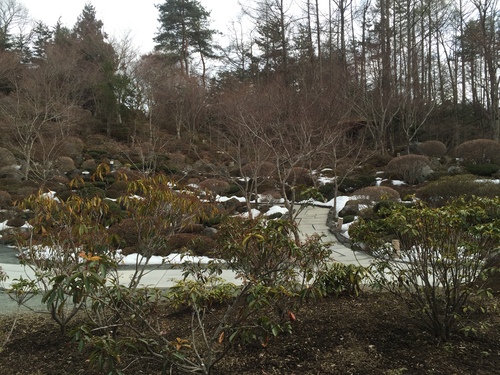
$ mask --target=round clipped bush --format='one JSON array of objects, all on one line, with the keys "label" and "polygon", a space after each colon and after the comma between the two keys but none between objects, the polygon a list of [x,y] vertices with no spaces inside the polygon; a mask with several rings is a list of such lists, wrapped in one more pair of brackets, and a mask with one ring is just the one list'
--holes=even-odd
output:
[{"label": "round clipped bush", "polygon": [[384,200],[392,201],[396,201],[400,199],[400,195],[398,191],[390,187],[384,186],[370,186],[358,190],[353,193],[355,196],[362,197],[367,200],[374,201],[378,202]]},{"label": "round clipped bush", "polygon": [[98,197],[102,199],[106,197],[106,193],[102,188],[89,184],[83,187],[77,191],[77,194],[82,197]]},{"label": "round clipped bush", "polygon": [[117,199],[124,195],[119,191],[111,188],[105,191],[106,197],[112,199]]},{"label": "round clipped bush", "polygon": [[407,183],[412,185],[420,183],[426,180],[426,179],[433,171],[430,165],[429,159],[425,156],[421,155],[404,155],[393,159],[386,165],[386,171],[392,179],[400,179]]},{"label": "round clipped bush", "polygon": [[80,138],[72,136],[68,136],[63,142],[61,148],[61,156],[69,157],[71,158],[75,158],[81,155],[83,152],[85,145],[83,141]]},{"label": "round clipped bush", "polygon": [[91,172],[93,172],[96,170],[97,166],[97,164],[95,160],[93,159],[87,159],[81,163],[81,169],[87,170]]},{"label": "round clipped bush", "polygon": [[432,182],[423,187],[417,191],[417,197],[428,203],[430,205],[438,207],[446,205],[451,200],[461,196],[475,196],[492,198],[496,196],[500,196],[500,185],[491,181],[478,179],[471,175],[458,175],[454,176],[448,176]]},{"label": "round clipped bush", "polygon": [[470,164],[466,166],[466,169],[469,173],[480,176],[491,176],[499,171],[500,171],[500,165],[494,164]]},{"label": "round clipped bush", "polygon": [[299,167],[294,167],[290,172],[289,177],[288,175],[287,181],[289,184],[296,185],[312,186],[313,184],[313,179],[309,170],[305,168]]},{"label": "round clipped bush", "polygon": [[446,146],[443,142],[435,140],[430,140],[418,144],[417,148],[418,152],[419,152],[423,155],[431,157],[441,157],[445,156],[447,152],[447,148]]},{"label": "round clipped bush", "polygon": [[275,177],[276,173],[276,168],[275,164],[268,162],[259,163],[251,162],[242,167],[242,177],[247,177],[252,178],[256,177],[267,178],[271,178]]},{"label": "round clipped bush", "polygon": [[370,186],[375,185],[376,181],[376,177],[373,175],[368,175],[364,176],[360,176],[351,178],[345,178],[341,180],[339,185],[338,190],[344,193],[351,193],[356,190],[366,187]]},{"label": "round clipped bush", "polygon": [[203,235],[190,233],[178,233],[170,236],[169,235],[167,241],[166,239],[166,244],[163,248],[159,249],[156,255],[165,256],[170,254],[174,252],[185,251],[185,250],[189,251],[195,255],[202,256],[208,255],[213,249],[215,245],[215,243],[213,239]]},{"label": "round clipped bush", "polygon": [[132,218],[127,218],[111,226],[109,230],[110,235],[115,235],[118,237],[118,241],[123,248],[135,248],[139,241],[139,232],[138,227]]},{"label": "round clipped bush", "polygon": [[56,160],[55,167],[61,172],[66,173],[72,171],[76,169],[75,164],[72,158],[67,156],[61,156]]},{"label": "round clipped bush", "polygon": [[211,178],[207,178],[209,179],[204,180],[199,183],[199,187],[202,189],[209,191],[214,194],[225,194],[229,191],[230,185],[227,181],[219,179]]},{"label": "round clipped bush", "polygon": [[9,167],[14,165],[17,164],[16,158],[15,157],[13,153],[9,150],[5,148],[0,147],[0,168],[3,167]]},{"label": "round clipped bush", "polygon": [[0,209],[2,209],[11,208],[12,204],[12,197],[10,193],[6,191],[2,190],[0,190]]},{"label": "round clipped bush", "polygon": [[464,164],[500,164],[500,142],[488,139],[477,139],[465,142],[456,147],[453,153],[453,156],[462,160]]}]

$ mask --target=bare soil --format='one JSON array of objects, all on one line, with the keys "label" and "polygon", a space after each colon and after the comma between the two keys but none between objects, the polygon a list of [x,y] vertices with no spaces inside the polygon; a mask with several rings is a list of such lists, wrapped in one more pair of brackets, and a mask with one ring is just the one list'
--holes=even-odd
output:
[{"label": "bare soil", "polygon": [[[327,298],[305,307],[296,313],[297,319],[294,323],[294,333],[273,338],[265,348],[256,344],[238,348],[218,364],[215,374],[262,375],[334,374],[393,375],[404,374],[483,375],[500,374],[500,316],[495,307],[497,300],[489,300],[486,312],[475,311],[461,321],[459,325],[476,329],[476,334],[467,335],[458,329],[449,342],[440,342],[409,315],[404,305],[392,296],[382,293],[366,292],[358,297]],[[0,354],[0,374],[11,375],[30,374],[65,375],[83,374],[92,375],[100,373],[91,368],[87,359],[88,352],[79,353],[75,343],[60,334],[57,327],[48,317],[38,314],[23,314],[9,341]],[[161,366],[155,362],[127,363],[124,357],[125,374],[161,374]],[[187,313],[168,317],[170,327],[185,327],[189,317]],[[3,316],[0,323],[0,344],[11,326],[12,317]]]}]

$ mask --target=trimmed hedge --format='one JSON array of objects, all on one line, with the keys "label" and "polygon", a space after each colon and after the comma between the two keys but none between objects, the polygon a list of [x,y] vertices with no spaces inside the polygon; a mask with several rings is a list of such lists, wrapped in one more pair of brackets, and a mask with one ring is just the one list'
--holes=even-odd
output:
[{"label": "trimmed hedge", "polygon": [[418,144],[417,148],[418,152],[419,152],[423,155],[431,157],[441,157],[445,156],[447,152],[447,148],[445,144],[442,142],[435,140],[429,140]]},{"label": "trimmed hedge", "polygon": [[417,197],[423,200],[429,204],[437,207],[445,205],[446,203],[455,198],[462,196],[475,196],[492,198],[500,195],[500,184],[491,181],[478,179],[474,176],[470,175],[458,175],[445,177],[428,184],[417,191]]},{"label": "trimmed hedge", "polygon": [[453,153],[453,156],[463,160],[464,164],[496,164],[500,165],[500,142],[488,139],[478,139],[465,142],[456,147]]},{"label": "trimmed hedge", "polygon": [[414,185],[425,181],[428,175],[432,174],[432,170],[428,157],[421,155],[402,155],[404,156],[397,157],[391,160],[386,167],[386,171],[389,176],[394,179],[400,179],[409,184]]}]

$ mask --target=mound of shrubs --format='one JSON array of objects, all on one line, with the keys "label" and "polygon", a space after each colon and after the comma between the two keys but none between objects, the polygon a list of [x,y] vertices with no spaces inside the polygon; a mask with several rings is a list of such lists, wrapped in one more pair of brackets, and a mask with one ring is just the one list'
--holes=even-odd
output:
[{"label": "mound of shrubs", "polygon": [[403,180],[406,183],[412,185],[424,182],[429,175],[433,172],[428,157],[421,155],[404,155],[393,159],[386,165],[386,172],[390,178]]},{"label": "mound of shrubs", "polygon": [[213,178],[209,178],[204,180],[199,183],[199,187],[204,190],[206,190],[214,194],[218,194],[219,195],[225,194],[229,191],[230,185],[227,181],[219,179]]},{"label": "mound of shrubs", "polygon": [[491,176],[495,174],[499,171],[500,171],[500,165],[494,164],[470,164],[466,166],[466,170],[470,173],[479,176]]},{"label": "mound of shrubs", "polygon": [[453,153],[453,156],[462,160],[465,165],[470,164],[495,164],[500,165],[500,142],[488,139],[477,139],[465,142],[456,147]]},{"label": "mound of shrubs", "polygon": [[498,184],[488,180],[481,180],[471,175],[457,175],[455,176],[449,176],[441,178],[439,180],[431,182],[417,191],[417,197],[428,203],[429,205],[437,207],[443,206],[453,199],[462,196],[473,196],[493,198],[500,195],[500,184]]},{"label": "mound of shrubs", "polygon": [[375,185],[376,181],[376,177],[373,175],[364,175],[351,178],[346,178],[341,181],[338,187],[338,189],[340,192],[349,194],[359,189],[370,186]]},{"label": "mound of shrubs", "polygon": [[390,187],[384,186],[370,186],[358,190],[354,192],[354,195],[363,197],[367,200],[376,202],[384,200],[392,201],[396,201],[400,199],[400,195],[398,191]]},{"label": "mound of shrubs", "polygon": [[418,144],[417,148],[418,152],[419,152],[423,155],[431,157],[437,157],[437,158],[445,156],[447,152],[447,148],[445,144],[443,142],[435,140],[430,140]]}]

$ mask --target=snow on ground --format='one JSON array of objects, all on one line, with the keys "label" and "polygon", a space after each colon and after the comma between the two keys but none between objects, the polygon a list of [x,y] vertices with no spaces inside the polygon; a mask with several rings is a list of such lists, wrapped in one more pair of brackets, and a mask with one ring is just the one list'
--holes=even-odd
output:
[{"label": "snow on ground", "polygon": [[174,253],[164,257],[160,256],[153,256],[148,260],[144,257],[136,253],[125,256],[120,256],[120,250],[117,251],[118,264],[121,265],[135,266],[136,265],[143,265],[147,263],[149,265],[179,265],[187,262],[198,263],[207,263],[212,259],[208,257],[202,256],[193,256],[182,254]]}]

